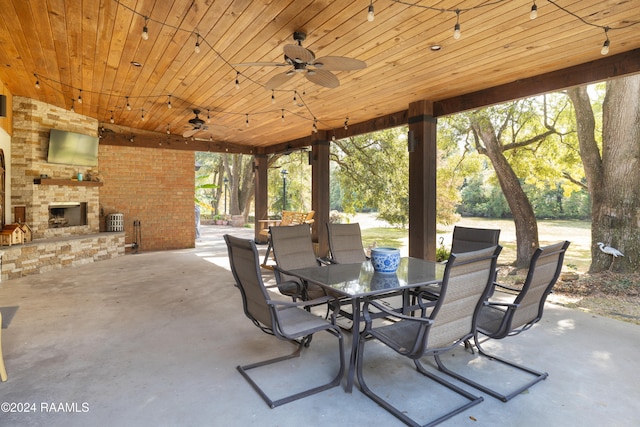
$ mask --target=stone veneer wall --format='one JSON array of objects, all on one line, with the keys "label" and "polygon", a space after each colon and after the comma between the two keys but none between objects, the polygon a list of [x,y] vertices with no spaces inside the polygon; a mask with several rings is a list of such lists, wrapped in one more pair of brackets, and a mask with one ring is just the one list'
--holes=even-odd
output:
[{"label": "stone veneer wall", "polygon": [[[70,180],[81,171],[85,176],[98,174],[98,169],[89,167],[54,164],[46,162],[49,136],[51,128],[96,136],[98,131],[98,121],[89,117],[28,98],[15,96],[13,100],[13,126],[11,162],[12,168],[12,185],[11,206],[26,206],[26,222],[31,227],[34,239],[47,238],[64,235],[79,235],[97,233],[100,225],[99,196],[99,187],[83,187],[60,185],[34,185],[34,179],[45,173],[51,178]],[[69,202],[87,202],[87,221],[88,225],[53,229],[48,229],[48,205],[53,202]]]},{"label": "stone veneer wall", "polygon": [[33,274],[38,274],[67,267],[77,266],[113,258],[124,255],[125,250],[124,243],[125,236],[123,232],[115,232],[81,236],[50,239],[46,239],[34,242],[2,248],[2,269],[1,280],[13,279]]},{"label": "stone veneer wall", "polygon": [[105,215],[121,212],[124,216],[124,227],[127,245],[135,241],[133,221],[140,221],[141,241],[137,242],[141,251],[192,248],[195,243],[195,225],[194,202],[195,180],[195,153],[190,151],[136,147],[134,142],[131,146],[120,146],[100,145],[99,152],[100,172],[105,185],[100,189],[100,205]]}]

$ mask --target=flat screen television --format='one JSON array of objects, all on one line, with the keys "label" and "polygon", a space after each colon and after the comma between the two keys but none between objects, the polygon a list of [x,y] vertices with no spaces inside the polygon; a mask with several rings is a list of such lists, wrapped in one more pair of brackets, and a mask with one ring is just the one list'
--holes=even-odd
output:
[{"label": "flat screen television", "polygon": [[98,162],[98,154],[99,138],[87,135],[53,129],[51,129],[48,150],[48,156],[47,161],[51,163],[88,166],[96,166]]}]

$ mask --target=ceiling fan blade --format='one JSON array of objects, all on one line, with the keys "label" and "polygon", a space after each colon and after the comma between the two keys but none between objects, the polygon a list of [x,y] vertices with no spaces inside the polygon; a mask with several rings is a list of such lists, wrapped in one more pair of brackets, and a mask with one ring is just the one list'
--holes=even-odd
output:
[{"label": "ceiling fan blade", "polygon": [[312,63],[315,59],[315,55],[309,50],[301,46],[288,44],[284,46],[284,54],[296,62],[301,63]]},{"label": "ceiling fan blade", "polygon": [[331,88],[337,88],[340,84],[339,80],[334,74],[329,71],[320,69],[305,73],[306,78],[313,83],[324,87]]},{"label": "ceiling fan blade", "polygon": [[325,70],[336,71],[343,71],[358,70],[363,69],[367,66],[365,62],[357,59],[345,57],[335,56],[325,56],[318,59],[314,61],[313,65],[318,68]]},{"label": "ceiling fan blade", "polygon": [[268,90],[272,90],[277,88],[290,80],[293,75],[293,72],[292,74],[280,73],[268,80],[265,84],[265,88]]},{"label": "ceiling fan blade", "polygon": [[193,129],[185,131],[182,136],[186,138],[190,137],[194,135],[200,131],[200,129],[196,129],[198,128],[194,129]]},{"label": "ceiling fan blade", "polygon": [[280,67],[286,66],[290,65],[286,63],[272,62],[249,62],[245,63],[231,64],[234,66],[273,66]]}]

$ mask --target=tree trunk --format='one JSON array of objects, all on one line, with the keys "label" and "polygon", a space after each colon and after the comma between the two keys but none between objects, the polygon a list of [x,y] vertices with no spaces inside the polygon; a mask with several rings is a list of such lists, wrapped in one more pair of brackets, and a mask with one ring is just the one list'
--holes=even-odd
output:
[{"label": "tree trunk", "polygon": [[483,154],[488,156],[497,175],[503,194],[504,194],[513,216],[516,231],[517,249],[516,267],[527,267],[532,254],[539,246],[537,223],[534,211],[526,195],[521,186],[518,178],[505,157],[499,139],[493,126],[489,120],[483,120],[474,114],[471,119],[471,126],[477,138],[481,140],[484,145]]},{"label": "tree trunk", "polygon": [[[589,98],[585,88],[576,88],[568,91],[575,108],[580,148],[589,190],[592,200],[592,263],[589,272],[597,272],[607,269],[619,272],[638,272],[640,264],[640,75],[609,81],[603,107],[602,153],[600,157],[595,134],[595,121]],[[612,256],[601,252],[597,245],[598,241],[614,247],[626,255],[614,260]]]}]

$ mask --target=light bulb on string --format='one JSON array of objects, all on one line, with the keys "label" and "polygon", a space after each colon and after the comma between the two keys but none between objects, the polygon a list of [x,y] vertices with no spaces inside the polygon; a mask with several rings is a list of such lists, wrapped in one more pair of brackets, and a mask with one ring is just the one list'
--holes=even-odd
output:
[{"label": "light bulb on string", "polygon": [[284,110],[283,108],[281,111],[281,121],[283,122],[285,121]]},{"label": "light bulb on string", "polygon": [[610,43],[608,36],[609,27],[605,27],[604,29],[606,38],[601,49],[601,53],[602,55],[606,55],[609,53]]},{"label": "light bulb on string", "polygon": [[111,112],[110,123],[112,123],[112,125],[115,121],[113,111],[112,109]]},{"label": "light bulb on string", "polygon": [[126,96],[126,109],[129,111],[131,111],[131,106],[129,102],[129,98],[130,97]]},{"label": "light bulb on string", "polygon": [[371,0],[369,7],[368,5],[367,19],[369,22],[373,22],[375,18],[374,11],[373,0]]},{"label": "light bulb on string", "polygon": [[38,76],[35,72],[34,75],[34,76],[36,79],[35,85],[36,89],[40,89],[40,84]]},{"label": "light bulb on string", "polygon": [[272,104],[275,104],[275,90],[272,90],[271,100]]},{"label": "light bulb on string", "polygon": [[145,22],[141,36],[143,40],[148,40],[149,37],[147,23],[148,25],[148,17],[144,16]]},{"label": "light bulb on string", "polygon": [[246,126],[248,129],[249,125],[249,116],[250,115],[246,114]]},{"label": "light bulb on string", "polygon": [[168,95],[168,97],[167,108],[170,109],[172,108],[171,95]]},{"label": "light bulb on string", "polygon": [[534,0],[533,4],[531,8],[530,15],[530,19],[533,20],[537,18],[537,6]]},{"label": "light bulb on string", "polygon": [[344,129],[347,130],[348,130],[348,122],[349,118],[347,117],[345,120],[344,125]]},{"label": "light bulb on string", "polygon": [[239,77],[240,73],[238,70],[236,73],[235,86],[235,87],[238,91],[240,88]]},{"label": "light bulb on string", "polygon": [[144,109],[141,109],[141,121],[145,121]]},{"label": "light bulb on string", "polygon": [[71,98],[73,99],[70,101],[72,101],[70,110],[71,112],[75,112],[74,103],[75,105],[75,99]]},{"label": "light bulb on string", "polygon": [[170,135],[170,124],[168,124],[167,127],[166,131],[167,135]]},{"label": "light bulb on string", "polygon": [[293,104],[296,105],[297,105],[297,92],[294,92],[293,100]]},{"label": "light bulb on string", "polygon": [[210,111],[211,110],[207,109],[207,123],[211,123],[211,120]]},{"label": "light bulb on string", "polygon": [[312,133],[316,133],[318,132],[317,123],[317,119],[314,119],[312,130]]},{"label": "light bulb on string", "polygon": [[77,100],[78,104],[82,104],[82,89],[81,91],[80,89],[78,98]]},{"label": "light bulb on string", "polygon": [[458,39],[460,39],[461,35],[459,20],[460,10],[458,9],[456,9],[456,23],[454,27],[454,31],[453,38],[457,40]]},{"label": "light bulb on string", "polygon": [[194,50],[195,53],[198,54],[200,53],[200,46],[199,39],[200,37],[198,33],[196,33],[196,42]]}]

